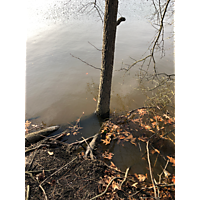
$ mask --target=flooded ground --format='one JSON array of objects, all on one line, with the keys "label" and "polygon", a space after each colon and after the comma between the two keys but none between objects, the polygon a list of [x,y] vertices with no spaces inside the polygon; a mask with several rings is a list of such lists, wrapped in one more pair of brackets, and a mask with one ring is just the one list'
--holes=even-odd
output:
[{"label": "flooded ground", "polygon": [[[26,75],[26,119],[34,119],[35,124],[43,122],[46,126],[55,125],[59,125],[63,126],[78,119],[83,112],[85,113],[79,125],[83,127],[82,132],[85,138],[92,135],[99,130],[99,123],[94,114],[98,90],[100,71],[92,68],[69,54],[71,54],[99,68],[101,64],[101,52],[95,48],[101,49],[102,43],[102,32],[103,28],[102,23],[97,14],[93,12],[88,15],[80,13],[85,1],[63,1],[53,0],[49,1],[45,0],[41,1],[28,1],[27,46]],[[120,3],[119,16],[126,16],[126,21],[117,28],[115,55],[112,89],[111,104],[111,112],[120,113],[143,106],[145,97],[140,91],[137,91],[138,85],[137,75],[139,70],[139,65],[134,67],[127,75],[124,71],[117,71],[124,65],[134,63],[131,58],[140,59],[146,52],[155,34],[155,30],[152,26],[149,19],[151,12],[150,2],[140,3],[134,0]],[[165,56],[161,60],[159,54],[157,57],[158,72],[174,73],[174,59],[173,38],[169,38],[173,28],[170,26],[165,28]],[[113,148],[113,152],[117,154],[116,163],[123,168],[130,164],[124,161],[133,162],[132,156],[137,157],[129,147],[125,148]],[[73,136],[69,141],[75,140]],[[103,2],[101,6],[103,10]]]}]

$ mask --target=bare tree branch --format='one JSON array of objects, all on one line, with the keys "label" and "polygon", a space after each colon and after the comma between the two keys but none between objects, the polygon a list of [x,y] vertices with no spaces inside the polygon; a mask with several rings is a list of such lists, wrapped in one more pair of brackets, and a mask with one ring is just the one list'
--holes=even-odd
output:
[{"label": "bare tree branch", "polygon": [[85,13],[83,12],[87,12],[85,11],[92,6],[92,8],[86,13],[89,14],[94,8],[96,10],[98,15],[102,22],[103,24],[103,17],[102,17],[104,14],[100,7],[98,6],[97,1],[98,0],[93,1],[95,2],[90,2],[84,5],[80,8],[78,12]]},{"label": "bare tree branch", "polygon": [[96,50],[101,51],[103,50],[99,49],[88,41],[88,43],[96,49]]},{"label": "bare tree branch", "polygon": [[101,68],[98,68],[88,63],[80,58],[75,56],[70,53],[71,56],[79,60],[89,66],[95,69],[101,70]]},{"label": "bare tree branch", "polygon": [[[155,28],[159,31],[158,32],[152,43],[152,47],[150,50],[150,54],[141,59],[136,61],[132,64],[127,67],[129,68],[122,68],[119,70],[116,71],[124,70],[127,72],[134,66],[137,64],[142,62],[142,67],[148,58],[149,60],[149,62],[147,66],[147,71],[152,61],[153,63],[154,73],[157,74],[156,66],[156,62],[154,54],[156,49],[156,48],[161,49],[161,50],[164,56],[164,21],[167,11],[169,4],[171,0],[167,0],[167,1],[165,4],[161,5],[161,1],[159,0],[159,8],[157,8],[157,7],[154,0],[152,0],[155,11],[154,15],[157,15],[157,19],[159,22],[158,27],[159,25],[159,29]],[[161,37],[161,41],[159,44],[159,40]]]}]

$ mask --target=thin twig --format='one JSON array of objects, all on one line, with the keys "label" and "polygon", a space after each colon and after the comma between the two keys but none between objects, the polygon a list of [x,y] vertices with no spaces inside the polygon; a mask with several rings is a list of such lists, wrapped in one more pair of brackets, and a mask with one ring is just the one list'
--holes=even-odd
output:
[{"label": "thin twig", "polygon": [[[161,32],[163,37],[163,35],[164,24],[164,20],[167,10],[167,9],[171,0],[168,0],[166,4],[162,15],[161,9],[160,12],[158,11],[154,2],[153,0],[153,3],[156,10],[156,14],[157,12],[159,17],[160,14],[160,18],[159,21],[160,19],[159,29],[157,35],[153,40],[152,43],[153,45],[151,49],[150,50],[150,54],[145,57],[141,59],[136,61],[127,68],[121,68],[120,70],[116,70],[116,71],[125,70],[127,72],[134,66],[138,63],[143,62],[143,64],[141,65],[143,65],[145,61],[149,58],[150,58],[149,64],[148,67],[149,68],[151,60],[151,58],[153,62],[153,66],[155,74],[157,74],[156,66],[156,62],[155,60],[154,53],[157,45],[158,48],[159,46],[158,42],[161,36]],[[164,41],[162,37],[162,39],[161,43],[162,41],[164,44]]]},{"label": "thin twig", "polygon": [[39,185],[40,189],[42,190],[45,197],[45,200],[48,200],[46,193],[44,189],[41,185],[40,183]]},{"label": "thin twig", "polygon": [[89,145],[85,138],[83,137],[82,137],[85,142],[87,146]]},{"label": "thin twig", "polygon": [[46,172],[51,171],[58,169],[56,168],[47,170],[42,170],[30,171],[26,171],[24,172],[28,174],[31,173],[38,173],[44,171],[48,171]]},{"label": "thin twig", "polygon": [[85,142],[86,139],[86,141],[91,139],[95,137],[94,136],[90,136],[92,137],[89,137],[84,140],[74,142],[69,144],[70,145],[72,145],[81,144]]},{"label": "thin twig", "polygon": [[103,50],[99,49],[88,41],[88,43],[96,49],[96,50],[101,51]]},{"label": "thin twig", "polygon": [[121,188],[123,184],[126,180],[128,173],[128,172],[130,168],[128,167],[126,170],[125,176],[124,179],[121,184],[120,186]]},{"label": "thin twig", "polygon": [[37,149],[36,149],[33,156],[31,161],[29,165],[27,170],[29,170],[30,169],[36,154],[37,153]]},{"label": "thin twig", "polygon": [[157,176],[159,176],[159,185],[161,182],[161,177],[164,172],[166,169],[169,162],[169,159],[168,159],[166,164],[161,174]]},{"label": "thin twig", "polygon": [[27,185],[27,191],[26,196],[26,200],[30,199],[29,198],[30,187],[31,186]]},{"label": "thin twig", "polygon": [[149,155],[149,148],[148,147],[149,141],[148,139],[146,146],[147,154],[147,158],[149,166],[150,177],[152,182],[154,191],[154,196],[156,200],[157,198],[157,197],[155,185],[153,179],[152,171],[151,166]]},{"label": "thin twig", "polygon": [[71,56],[79,60],[89,66],[95,69],[101,70],[101,68],[98,68],[90,64],[85,61],[84,61],[78,57],[75,56],[70,53]]},{"label": "thin twig", "polygon": [[42,147],[46,146],[49,147],[51,145],[45,144],[41,144],[33,148],[25,150],[25,153],[27,153],[34,150],[39,148]]}]

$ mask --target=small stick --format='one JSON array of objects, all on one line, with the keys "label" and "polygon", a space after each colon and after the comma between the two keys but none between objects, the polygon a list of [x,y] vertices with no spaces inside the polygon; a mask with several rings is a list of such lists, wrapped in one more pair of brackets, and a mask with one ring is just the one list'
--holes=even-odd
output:
[{"label": "small stick", "polygon": [[89,145],[85,138],[83,136],[82,138],[85,142],[87,145],[88,146]]},{"label": "small stick", "polygon": [[149,166],[149,170],[151,179],[153,186],[155,199],[157,199],[157,197],[155,185],[153,180],[153,176],[152,173],[150,160],[149,155],[149,151],[148,147],[149,141],[148,139],[146,146],[147,154],[147,158]]},{"label": "small stick", "polygon": [[140,143],[139,141],[138,144],[140,152],[141,152],[141,148]]},{"label": "small stick", "polygon": [[161,174],[157,176],[159,176],[159,185],[161,182],[161,177],[164,172],[166,169],[169,162],[169,159],[168,159],[166,164]]},{"label": "small stick", "polygon": [[32,151],[41,147],[45,146],[49,147],[51,145],[45,144],[41,144],[33,148],[25,150],[25,153],[28,153],[26,152]]},{"label": "small stick", "polygon": [[44,196],[45,196],[45,200],[49,200],[48,199],[44,189],[41,185],[40,183],[39,186],[43,192]]},{"label": "small stick", "polygon": [[96,50],[101,51],[103,50],[99,49],[92,44],[88,41],[89,44],[93,46]]},{"label": "small stick", "polygon": [[27,171],[30,169],[34,159],[37,152],[37,148],[34,153],[33,157],[30,163]]},{"label": "small stick", "polygon": [[126,170],[125,176],[124,179],[121,184],[120,186],[121,188],[123,184],[126,180],[128,173],[128,172],[130,168],[128,167]]},{"label": "small stick", "polygon": [[26,200],[30,199],[29,198],[29,195],[30,187],[31,186],[27,185],[27,189]]},{"label": "small stick", "polygon": [[71,56],[79,60],[89,66],[95,69],[101,70],[101,68],[96,67],[90,64],[83,60],[78,57],[75,56],[70,53]]}]

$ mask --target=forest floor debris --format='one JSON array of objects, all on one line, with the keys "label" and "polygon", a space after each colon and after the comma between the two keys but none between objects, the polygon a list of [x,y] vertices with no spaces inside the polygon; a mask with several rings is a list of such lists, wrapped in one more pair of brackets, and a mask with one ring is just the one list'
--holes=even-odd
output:
[{"label": "forest floor debris", "polygon": [[[119,199],[175,199],[175,174],[168,171],[168,166],[175,167],[174,134],[175,118],[163,113],[158,115],[145,108],[141,108],[128,113],[129,114],[114,117],[103,123],[100,132],[102,136],[101,140],[104,146],[108,146],[114,140],[123,146],[125,142],[129,142],[139,148],[138,142],[146,144],[147,150],[142,157],[146,159],[149,173],[143,174],[134,173],[130,174],[130,166],[124,172],[117,168],[112,159],[114,153],[107,151],[102,151],[101,144],[97,144],[94,154],[96,159],[84,158],[86,147],[93,137],[80,139],[81,142],[76,142],[72,144],[68,144],[60,141],[58,137],[53,137],[47,138],[26,148],[25,159],[25,194],[26,200],[37,199]],[[153,165],[151,162],[151,156],[155,154],[166,162],[162,167],[162,172],[156,176],[152,175]]]}]

